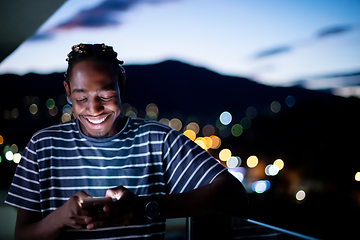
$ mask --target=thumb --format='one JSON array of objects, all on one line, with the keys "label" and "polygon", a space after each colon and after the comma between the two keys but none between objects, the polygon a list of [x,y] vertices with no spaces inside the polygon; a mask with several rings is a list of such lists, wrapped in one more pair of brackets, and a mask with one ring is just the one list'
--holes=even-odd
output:
[{"label": "thumb", "polygon": [[118,186],[118,187],[108,189],[106,192],[106,197],[115,198],[118,200],[120,199],[123,194],[127,189],[126,188],[122,186]]}]

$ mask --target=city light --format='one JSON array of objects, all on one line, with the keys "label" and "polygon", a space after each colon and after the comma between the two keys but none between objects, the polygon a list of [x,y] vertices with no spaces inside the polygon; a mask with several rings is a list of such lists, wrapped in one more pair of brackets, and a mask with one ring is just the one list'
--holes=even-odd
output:
[{"label": "city light", "polygon": [[282,170],[284,166],[284,161],[282,159],[278,159],[274,161],[273,165],[276,165],[280,171],[281,170]]},{"label": "city light", "polygon": [[218,149],[221,145],[221,139],[218,137],[214,135],[210,136],[210,137],[212,141],[212,145],[211,148],[214,149]]},{"label": "city light", "polygon": [[281,104],[277,101],[273,101],[270,106],[271,111],[275,113],[278,113],[281,109]]},{"label": "city light", "polygon": [[279,173],[279,169],[277,165],[274,165],[270,164],[266,166],[265,170],[265,174],[268,176],[274,176],[278,174]]},{"label": "city light", "polygon": [[200,139],[202,138],[197,138],[196,140],[195,138],[195,143],[199,145],[201,147],[206,150],[207,149],[205,143]]},{"label": "city light", "polygon": [[50,110],[54,108],[55,106],[55,101],[51,98],[49,98],[46,102],[46,107]]},{"label": "city light", "polygon": [[181,120],[178,119],[178,118],[174,118],[170,120],[169,125],[170,127],[178,131],[180,131],[182,127],[182,123]]},{"label": "city light", "polygon": [[14,155],[12,151],[8,151],[5,153],[5,157],[8,161],[12,161],[14,156]]},{"label": "city light", "polygon": [[355,175],[355,179],[356,181],[360,181],[360,172],[357,172]]},{"label": "city light", "polygon": [[189,129],[190,130],[186,130],[183,134],[193,141],[195,140],[196,136],[195,132],[194,131]]},{"label": "city light", "polygon": [[157,119],[159,111],[159,110],[156,104],[152,103],[151,103],[147,105],[146,110],[146,117],[150,119]]},{"label": "city light", "polygon": [[222,149],[219,154],[219,159],[222,161],[227,161],[232,155],[231,151],[228,149]]},{"label": "city light", "polygon": [[159,123],[161,123],[167,126],[169,126],[170,120],[166,118],[163,118],[159,120]]},{"label": "city light", "polygon": [[259,161],[258,162],[258,158],[255,156],[254,155],[250,156],[247,160],[247,165],[249,168],[253,168],[257,166]]},{"label": "city light", "polygon": [[228,168],[232,168],[239,167],[241,164],[241,158],[236,156],[233,156],[229,158],[226,162],[226,164]]},{"label": "city light", "polygon": [[295,196],[298,201],[301,201],[305,199],[306,194],[304,190],[299,190],[296,194],[296,196]]},{"label": "city light", "polygon": [[30,113],[34,115],[38,112],[38,106],[35,104],[31,104],[29,108]]},{"label": "city light", "polygon": [[202,132],[204,136],[210,136],[215,134],[215,130],[214,126],[213,126],[209,124],[207,125],[205,125],[202,130]]},{"label": "city light", "polygon": [[258,180],[260,181],[256,181],[252,184],[251,188],[254,192],[259,193],[259,194],[264,192],[268,190],[269,189],[271,184],[270,183],[268,180]]},{"label": "city light", "polygon": [[226,125],[230,124],[232,120],[232,115],[227,111],[223,111],[225,112],[221,113],[220,118],[219,118],[221,123],[224,125]]},{"label": "city light", "polygon": [[13,156],[13,162],[17,164],[20,162],[21,158],[21,154],[19,153],[15,153]]},{"label": "city light", "polygon": [[4,142],[4,139],[2,135],[0,135],[0,144],[1,146]]},{"label": "city light", "polygon": [[288,97],[287,95],[285,102],[286,100],[286,105],[289,107],[293,107],[295,104],[295,98],[293,96],[289,95]]},{"label": "city light", "polygon": [[243,128],[240,124],[236,124],[231,128],[231,132],[233,136],[238,137],[243,133]]},{"label": "city light", "polygon": [[187,130],[191,130],[195,132],[195,134],[198,134],[200,130],[200,129],[199,125],[195,122],[192,122],[188,124],[186,128]]},{"label": "city light", "polygon": [[257,111],[255,107],[251,106],[247,108],[246,112],[246,116],[250,119],[254,119],[256,117],[257,113]]}]

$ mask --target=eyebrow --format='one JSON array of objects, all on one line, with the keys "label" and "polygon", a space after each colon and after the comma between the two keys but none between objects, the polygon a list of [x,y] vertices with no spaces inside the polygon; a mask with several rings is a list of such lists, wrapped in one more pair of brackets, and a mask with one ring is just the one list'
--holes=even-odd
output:
[{"label": "eyebrow", "polygon": [[[103,88],[96,90],[97,92],[108,91],[116,91],[113,86],[114,85],[110,84],[108,85],[103,87]],[[87,90],[78,88],[76,88],[72,90],[72,93],[84,93],[88,92]]]}]

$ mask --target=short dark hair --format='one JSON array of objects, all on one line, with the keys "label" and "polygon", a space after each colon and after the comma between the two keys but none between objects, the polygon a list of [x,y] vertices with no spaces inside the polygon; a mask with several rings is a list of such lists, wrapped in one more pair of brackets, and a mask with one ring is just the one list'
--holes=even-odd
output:
[{"label": "short dark hair", "polygon": [[112,46],[108,46],[104,44],[85,44],[82,43],[72,46],[72,50],[67,56],[69,57],[65,60],[68,61],[68,66],[67,70],[64,75],[65,77],[65,81],[70,85],[70,74],[74,65],[79,62],[86,60],[92,60],[97,61],[108,62],[113,65],[117,75],[118,75],[118,82],[120,90],[120,94],[122,95],[124,91],[126,77],[125,74],[125,70],[122,66],[124,62],[116,58],[118,54],[114,51]]}]

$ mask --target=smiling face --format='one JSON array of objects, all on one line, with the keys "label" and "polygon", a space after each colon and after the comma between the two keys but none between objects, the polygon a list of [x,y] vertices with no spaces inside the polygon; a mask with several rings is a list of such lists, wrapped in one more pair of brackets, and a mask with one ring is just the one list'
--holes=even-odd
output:
[{"label": "smiling face", "polygon": [[70,85],[64,80],[64,85],[68,96],[73,105],[73,114],[79,121],[82,132],[87,136],[96,137],[109,137],[114,135],[120,130],[119,117],[121,110],[120,90],[118,83],[118,78],[116,72],[110,63],[91,60],[84,60],[74,65],[70,74]]}]

